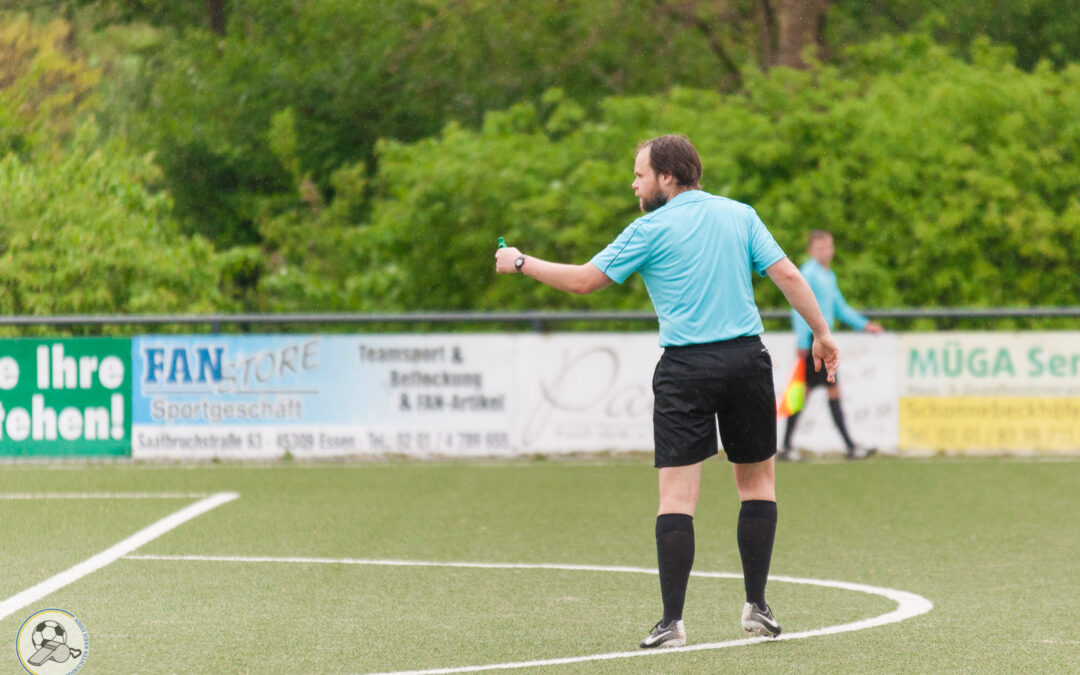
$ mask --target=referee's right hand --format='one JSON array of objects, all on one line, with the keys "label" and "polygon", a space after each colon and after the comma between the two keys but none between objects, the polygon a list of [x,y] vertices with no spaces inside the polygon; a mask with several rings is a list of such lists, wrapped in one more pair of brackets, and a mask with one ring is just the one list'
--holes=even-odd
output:
[{"label": "referee's right hand", "polygon": [[835,381],[835,373],[837,372],[839,364],[839,351],[834,339],[830,333],[823,336],[813,335],[812,353],[814,358],[815,371],[819,372],[823,365],[827,373],[827,381],[831,383]]},{"label": "referee's right hand", "polygon": [[519,272],[514,263],[516,259],[522,255],[520,251],[515,247],[503,247],[497,249],[495,254],[496,264],[496,271],[500,274],[510,274]]}]

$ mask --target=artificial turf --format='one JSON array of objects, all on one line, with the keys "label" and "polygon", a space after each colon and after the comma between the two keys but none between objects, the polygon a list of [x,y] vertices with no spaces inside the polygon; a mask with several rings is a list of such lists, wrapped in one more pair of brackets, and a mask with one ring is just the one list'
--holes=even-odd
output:
[{"label": "artificial turf", "polygon": [[[91,642],[85,673],[354,673],[445,668],[632,651],[660,615],[658,583],[650,574],[571,570],[450,568],[293,561],[154,560],[138,556],[211,556],[560,564],[654,568],[655,471],[644,457],[556,461],[157,465],[133,464],[0,465],[0,493],[236,491],[241,496],[168,532],[134,552],[0,620],[0,673],[24,673],[14,653],[15,636],[25,617],[50,606],[73,612],[84,623]],[[935,603],[930,613],[856,632],[720,649],[533,667],[516,672],[591,673],[684,672],[1080,672],[1080,462],[1071,457],[875,459],[859,462],[822,461],[778,465],[779,523],[772,574],[851,582],[915,592]],[[0,500],[0,601],[83,560],[196,499]],[[877,595],[773,581],[767,595],[787,634],[889,613],[897,605]],[[696,522],[696,571],[739,572],[735,533],[738,504],[727,463],[716,458],[707,462]],[[740,639],[738,615],[743,600],[741,580],[693,577],[684,616],[691,645]]]}]

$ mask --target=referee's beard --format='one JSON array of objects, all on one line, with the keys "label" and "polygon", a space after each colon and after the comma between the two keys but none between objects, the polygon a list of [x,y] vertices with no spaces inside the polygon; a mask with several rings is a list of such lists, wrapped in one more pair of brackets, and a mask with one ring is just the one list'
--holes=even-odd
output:
[{"label": "referee's beard", "polygon": [[644,213],[649,213],[663,206],[668,202],[670,197],[658,187],[653,194],[639,198],[639,206]]}]

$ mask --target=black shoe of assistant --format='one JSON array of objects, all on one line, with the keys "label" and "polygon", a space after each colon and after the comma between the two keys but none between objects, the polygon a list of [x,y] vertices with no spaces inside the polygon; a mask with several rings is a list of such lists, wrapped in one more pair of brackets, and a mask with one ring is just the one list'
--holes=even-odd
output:
[{"label": "black shoe of assistant", "polygon": [[685,646],[686,642],[686,634],[684,625],[682,620],[674,620],[666,624],[662,621],[658,622],[653,628],[649,636],[640,642],[640,648],[668,648]]},{"label": "black shoe of assistant", "polygon": [[801,460],[802,456],[798,449],[792,448],[783,448],[777,453],[776,458],[779,461],[788,461],[797,462]]},{"label": "black shoe of assistant", "polygon": [[852,448],[848,449],[846,453],[846,458],[849,460],[859,460],[868,458],[876,453],[876,448],[867,448],[857,445]]}]

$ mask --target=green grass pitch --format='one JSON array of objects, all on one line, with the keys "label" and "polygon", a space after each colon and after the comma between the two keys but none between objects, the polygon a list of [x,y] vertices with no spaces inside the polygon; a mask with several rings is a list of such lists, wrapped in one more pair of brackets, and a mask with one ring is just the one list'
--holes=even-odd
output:
[{"label": "green grass pitch", "polygon": [[[655,568],[656,472],[644,458],[556,461],[215,465],[188,466],[125,464],[0,465],[0,493],[239,493],[237,498],[180,525],[116,560],[0,620],[0,673],[23,673],[13,648],[20,624],[37,609],[60,608],[82,620],[91,643],[83,673],[360,673],[450,668],[632,651],[661,613],[655,575],[570,570],[453,568],[290,561],[256,562],[146,558],[177,556],[301,558],[558,564]],[[532,667],[507,672],[566,673],[795,673],[1080,672],[1080,461],[1070,457],[1002,458],[989,457],[810,462],[778,465],[779,522],[772,574],[848,582],[909,591],[933,601],[932,611],[903,621],[853,632],[717,649]],[[138,499],[0,499],[0,603],[198,500],[199,496]],[[897,607],[884,597],[773,580],[767,593],[786,634],[876,617]],[[696,571],[740,572],[735,536],[738,503],[727,463],[717,457],[707,462],[696,523]],[[740,639],[741,580],[692,577],[685,616],[690,645]]]}]

